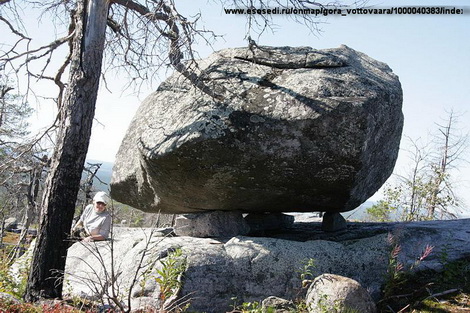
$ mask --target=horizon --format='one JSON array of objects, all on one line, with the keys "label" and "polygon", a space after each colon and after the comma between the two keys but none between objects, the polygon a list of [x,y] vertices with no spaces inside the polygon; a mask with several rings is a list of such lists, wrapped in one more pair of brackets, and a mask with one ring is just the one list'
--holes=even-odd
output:
[{"label": "horizon", "polygon": [[[267,32],[259,38],[255,38],[259,45],[284,46],[311,46],[318,49],[337,47],[344,44],[390,66],[394,73],[399,76],[404,95],[403,110],[405,121],[399,156],[394,173],[402,174],[409,164],[407,150],[410,146],[407,137],[425,141],[431,138],[430,133],[445,115],[446,110],[452,108],[457,112],[464,113],[468,111],[470,95],[470,42],[467,37],[470,32],[469,11],[468,3],[462,0],[442,1],[420,1],[415,1],[414,6],[436,6],[457,7],[465,10],[465,14],[455,15],[355,15],[341,16],[331,15],[320,18],[322,31],[313,33],[288,18],[293,16],[272,15],[272,19],[278,25],[273,32]],[[120,144],[130,122],[143,99],[151,93],[172,70],[164,69],[160,72],[161,79],[146,86],[138,93],[122,89],[124,77],[118,75],[107,81],[107,86],[113,93],[108,92],[103,83],[100,88],[91,140],[87,158],[113,162]],[[213,2],[184,2],[178,0],[182,14],[189,16],[201,12],[201,19],[205,28],[214,30],[219,34],[225,34],[225,39],[214,43],[211,48],[201,43],[195,47],[201,58],[207,57],[211,52],[230,47],[246,46],[246,16],[224,14],[224,6]],[[466,208],[470,202],[470,194],[464,190],[469,189],[470,165],[462,164],[454,174]],[[34,115],[33,128],[48,124],[55,116],[54,110],[55,104],[48,106],[43,103]],[[402,0],[396,1],[387,0],[368,2],[368,7],[399,7],[410,6],[408,1]],[[461,124],[465,131],[469,131],[469,124],[461,118]],[[376,194],[371,198],[378,199],[382,195]]]}]

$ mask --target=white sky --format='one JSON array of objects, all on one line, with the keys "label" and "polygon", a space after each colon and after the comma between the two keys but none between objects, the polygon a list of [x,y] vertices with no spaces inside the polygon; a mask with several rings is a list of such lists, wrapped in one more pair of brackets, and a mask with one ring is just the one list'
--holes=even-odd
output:
[{"label": "white sky", "polygon": [[[405,6],[442,6],[463,8],[467,14],[459,15],[401,15],[373,16],[369,15],[355,16],[330,16],[321,20],[325,22],[319,26],[324,30],[321,34],[312,34],[303,26],[281,16],[272,16],[278,26],[275,33],[267,33],[259,39],[258,44],[280,46],[310,46],[316,48],[330,48],[345,44],[378,60],[387,63],[400,78],[404,94],[403,110],[405,117],[404,135],[415,139],[420,137],[426,139],[429,132],[441,118],[445,116],[445,110],[451,109],[465,114],[470,106],[470,9],[466,0],[428,1],[379,0],[369,1],[369,5],[376,5],[382,8]],[[157,85],[143,91],[139,96],[119,92],[119,83],[126,77],[116,77],[116,81],[107,81],[114,93],[110,93],[101,88],[96,110],[96,119],[100,123],[95,123],[88,155],[91,160],[113,161],[127,127],[140,103]],[[246,46],[244,39],[246,26],[244,16],[226,15],[218,1],[179,0],[180,10],[186,14],[201,12],[205,27],[226,36],[214,45],[215,50],[231,47]],[[46,124],[54,115],[48,105],[41,105],[40,112],[33,118],[33,125]],[[470,206],[469,184],[467,179],[460,186],[460,192]],[[406,153],[401,151],[396,169],[399,173],[407,166]],[[462,181],[470,176],[469,164],[461,166],[460,174]],[[461,126],[469,131],[470,112],[461,117]],[[207,56],[212,50],[202,45],[199,49],[201,58]],[[402,140],[402,149],[406,147],[407,142]]]}]

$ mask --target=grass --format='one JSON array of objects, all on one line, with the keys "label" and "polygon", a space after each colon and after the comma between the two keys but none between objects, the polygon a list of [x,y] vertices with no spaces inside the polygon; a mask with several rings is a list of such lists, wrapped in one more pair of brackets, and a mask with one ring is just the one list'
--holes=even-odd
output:
[{"label": "grass", "polygon": [[5,232],[4,235],[3,239],[3,243],[8,244],[15,244],[18,242],[20,234],[11,232]]},{"label": "grass", "polygon": [[442,272],[437,273],[433,271],[424,271],[413,274],[407,274],[404,278],[404,283],[400,284],[396,289],[392,290],[388,298],[381,300],[378,305],[378,313],[388,313],[409,312],[413,313],[448,312],[470,312],[470,257],[460,260],[446,263]]}]

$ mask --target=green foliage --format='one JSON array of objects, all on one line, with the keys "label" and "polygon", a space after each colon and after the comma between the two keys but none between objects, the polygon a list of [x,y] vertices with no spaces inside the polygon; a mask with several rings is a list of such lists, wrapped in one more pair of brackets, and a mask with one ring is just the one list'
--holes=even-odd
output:
[{"label": "green foliage", "polygon": [[245,313],[273,313],[275,312],[274,309],[270,308],[268,312],[268,310],[263,311],[261,303],[256,301],[254,302],[244,302],[238,309],[240,312]]},{"label": "green foliage", "polygon": [[366,209],[367,219],[368,220],[375,222],[389,222],[393,220],[393,215],[397,210],[397,208],[393,206],[388,202],[384,200],[380,200],[374,205],[373,206]]},{"label": "green foliage", "polygon": [[[236,298],[232,298],[234,302],[232,313],[275,313],[278,311],[273,307],[262,307],[261,301],[245,302],[240,305],[236,305]],[[304,300],[295,303],[295,308],[294,308],[288,312],[292,313],[308,313],[307,305]],[[349,313],[354,313],[352,312],[346,312]]]},{"label": "green foliage", "polygon": [[458,169],[458,163],[466,159],[462,157],[467,147],[468,134],[461,133],[456,126],[459,117],[451,111],[442,125],[437,124],[432,140],[423,145],[416,141],[410,140],[412,150],[409,153],[411,165],[404,175],[396,175],[394,180],[384,189],[384,199],[366,211],[371,221],[388,221],[392,220],[409,221],[431,220],[436,219],[456,218],[460,204],[453,183],[453,175]]},{"label": "green foliage", "polygon": [[378,304],[378,312],[384,313],[395,312],[410,312],[419,313],[442,312],[467,312],[470,302],[470,259],[466,259],[448,262],[443,271],[435,272],[437,271],[404,272],[406,283],[392,293],[386,298],[384,297]]},{"label": "green foliage", "polygon": [[[164,220],[163,216],[168,216],[165,214],[145,213],[128,205],[114,201],[113,200],[113,206],[114,222],[116,225],[120,224],[127,227],[153,227],[158,218],[161,222]],[[170,226],[163,223],[159,223],[158,227],[163,227]]]},{"label": "green foliage", "polygon": [[184,273],[186,269],[186,258],[183,256],[181,247],[169,253],[167,257],[161,261],[162,268],[158,269],[157,272],[159,276],[155,278],[156,282],[159,284],[160,292],[160,299],[163,302],[168,299],[173,295],[175,295],[182,286],[182,282],[181,277]]},{"label": "green foliage", "polygon": [[9,272],[9,267],[3,263],[0,266],[0,292],[5,293],[7,293],[19,298],[20,294],[19,296],[17,285],[14,280],[11,276]]},{"label": "green foliage", "polygon": [[439,283],[444,288],[454,288],[457,286],[463,290],[463,291],[470,292],[470,259],[465,259],[454,261],[449,261],[449,256],[448,247],[443,247],[439,255],[439,260],[442,265],[443,269],[440,275],[442,278]]},{"label": "green foliage", "polygon": [[307,288],[312,282],[315,277],[313,270],[316,268],[315,260],[312,258],[309,259],[305,260],[302,262],[303,266],[298,272],[300,273],[300,277],[302,286],[302,288]]},{"label": "green foliage", "polygon": [[301,282],[302,281],[310,280],[314,279],[315,276],[313,271],[316,266],[315,262],[316,261],[312,258],[305,260],[301,263],[303,263],[303,267],[299,270]]},{"label": "green foliage", "polygon": [[387,272],[386,282],[384,288],[384,299],[388,298],[394,293],[402,288],[408,281],[411,272],[420,266],[421,262],[431,254],[434,248],[434,247],[428,244],[424,246],[423,250],[419,254],[414,263],[406,267],[403,263],[399,261],[399,257],[401,252],[401,246],[398,237],[391,234],[389,234],[388,241],[390,245],[390,249]]},{"label": "green foliage", "polygon": [[20,273],[19,281],[12,276],[10,272],[10,267],[9,256],[6,250],[0,250],[0,292],[6,293],[11,295],[18,299],[20,299],[23,295],[26,289],[28,264],[20,264]]},{"label": "green foliage", "polygon": [[445,285],[449,288],[456,287],[455,281],[459,281],[459,285],[465,292],[470,292],[470,260],[457,260],[457,261],[446,263],[442,272],[441,275],[443,278],[441,284]]},{"label": "green foliage", "polygon": [[384,288],[384,298],[390,297],[397,289],[401,288],[402,285],[406,283],[406,275],[404,271],[403,272],[404,267],[402,263],[398,259],[401,249],[400,245],[398,243],[394,243],[389,254],[388,266],[386,276],[386,282]]}]

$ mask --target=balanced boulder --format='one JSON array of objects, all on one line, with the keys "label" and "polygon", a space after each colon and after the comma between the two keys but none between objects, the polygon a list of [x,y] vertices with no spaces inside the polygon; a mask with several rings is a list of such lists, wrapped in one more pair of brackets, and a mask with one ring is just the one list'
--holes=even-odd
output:
[{"label": "balanced boulder", "polygon": [[189,213],[213,210],[251,212],[342,212],[354,209],[377,191],[391,174],[397,157],[403,124],[401,86],[398,78],[387,65],[345,46],[334,49],[318,50],[307,47],[253,47],[247,48],[226,49],[198,62],[198,78],[217,96],[205,94],[179,74],[172,75],[142,103],[128,130],[117,155],[111,185],[111,193],[114,199],[145,211],[167,213]]}]

